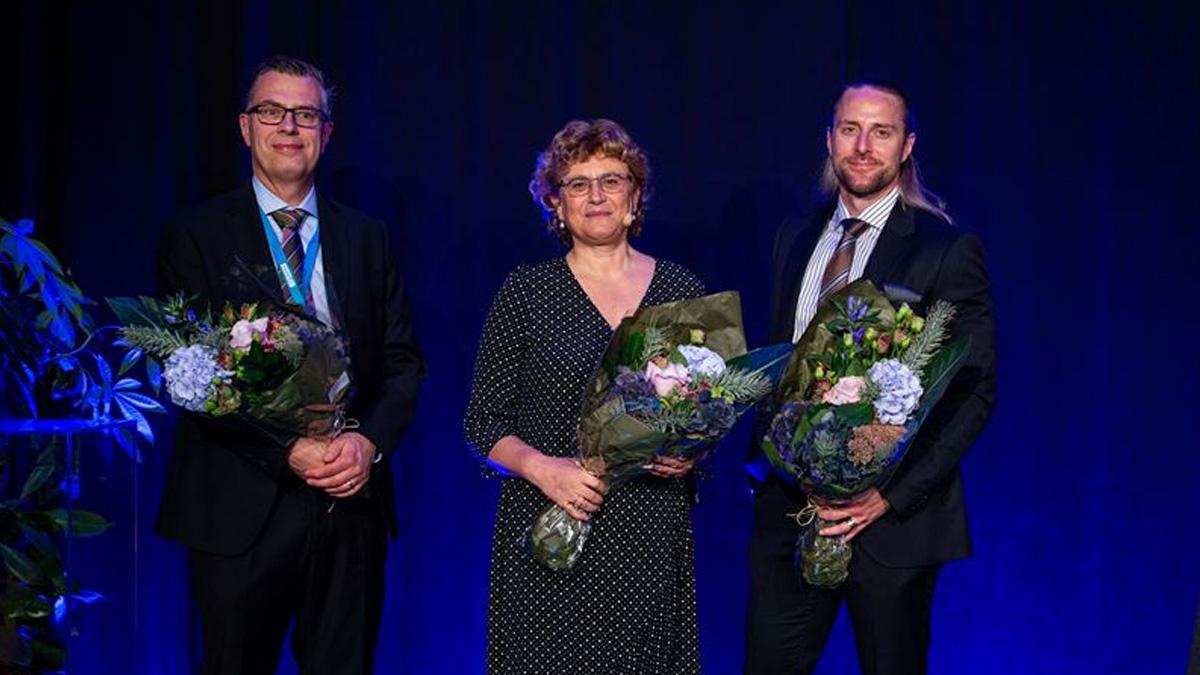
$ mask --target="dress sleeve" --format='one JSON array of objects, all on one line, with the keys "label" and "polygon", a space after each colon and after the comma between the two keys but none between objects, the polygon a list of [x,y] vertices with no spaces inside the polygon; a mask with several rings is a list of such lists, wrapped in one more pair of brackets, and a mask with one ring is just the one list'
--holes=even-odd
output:
[{"label": "dress sleeve", "polygon": [[525,319],[529,305],[527,293],[522,282],[522,268],[518,268],[507,277],[494,299],[485,321],[475,364],[471,393],[464,421],[464,428],[466,440],[483,466],[485,475],[491,476],[498,475],[487,463],[488,454],[500,439],[516,433],[519,404],[520,371],[529,345]]}]

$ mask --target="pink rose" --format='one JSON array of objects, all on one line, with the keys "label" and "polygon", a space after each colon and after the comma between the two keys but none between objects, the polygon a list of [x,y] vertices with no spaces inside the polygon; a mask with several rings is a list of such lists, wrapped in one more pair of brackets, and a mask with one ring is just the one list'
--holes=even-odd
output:
[{"label": "pink rose", "polygon": [[265,338],[269,319],[265,317],[254,321],[240,320],[232,327],[230,337],[230,345],[233,349],[241,351],[248,350],[252,342],[255,333]]},{"label": "pink rose", "polygon": [[684,388],[690,381],[690,376],[686,366],[675,363],[669,363],[664,367],[660,367],[652,361],[647,364],[646,373],[647,378],[654,387],[658,396],[665,396],[677,388]]},{"label": "pink rose", "polygon": [[823,395],[822,401],[834,405],[841,405],[857,403],[861,400],[862,390],[864,386],[864,378],[856,376],[840,378],[833,387]]}]

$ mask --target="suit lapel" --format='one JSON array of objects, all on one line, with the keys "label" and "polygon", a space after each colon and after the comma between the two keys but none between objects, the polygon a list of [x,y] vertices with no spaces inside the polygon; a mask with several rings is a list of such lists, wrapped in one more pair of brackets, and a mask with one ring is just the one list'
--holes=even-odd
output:
[{"label": "suit lapel", "polygon": [[246,270],[231,259],[231,272],[235,279],[244,275],[247,270],[252,274],[255,280],[237,284],[247,302],[261,296],[262,288],[272,289],[275,299],[284,300],[282,288],[275,270],[263,228],[259,210],[253,190],[247,181],[238,197],[232,202],[224,223],[223,241],[232,244],[229,249],[244,263]]},{"label": "suit lapel", "polygon": [[318,204],[320,228],[321,253],[330,312],[336,324],[346,328],[346,317],[352,316],[350,303],[355,294],[348,272],[350,264],[347,252],[354,250],[350,241],[351,229],[346,227],[339,209],[336,205],[318,195]]},{"label": "suit lapel", "polygon": [[872,281],[882,290],[882,283],[903,282],[903,265],[910,249],[915,228],[912,209],[898,200],[889,217],[864,270],[864,276]]}]

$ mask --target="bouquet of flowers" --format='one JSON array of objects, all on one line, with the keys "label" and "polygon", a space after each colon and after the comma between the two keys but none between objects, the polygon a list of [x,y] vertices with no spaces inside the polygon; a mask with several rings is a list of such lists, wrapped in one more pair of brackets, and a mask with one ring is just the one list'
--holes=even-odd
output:
[{"label": "bouquet of flowers", "polygon": [[120,322],[122,339],[131,347],[162,363],[162,376],[171,401],[183,409],[211,417],[237,416],[282,445],[299,436],[331,438],[348,426],[344,410],[350,386],[348,361],[341,339],[320,321],[284,307],[268,310],[254,303],[235,308],[228,304],[215,319],[207,312],[196,313],[180,294],[162,303],[152,298],[110,298],[108,302]]},{"label": "bouquet of flowers", "polygon": [[779,405],[760,445],[776,473],[811,496],[808,506],[794,516],[803,529],[798,541],[798,557],[805,580],[815,586],[833,588],[847,577],[852,548],[839,538],[817,535],[818,531],[833,524],[816,517],[812,496],[827,501],[850,500],[869,489],[881,487],[891,476],[920,427],[963,362],[970,345],[964,339],[947,344],[949,325],[954,315],[953,305],[939,299],[922,319],[905,303],[898,310],[867,280],[860,280],[839,291],[820,309],[797,344],[775,399]]},{"label": "bouquet of flowers", "polygon": [[[578,461],[585,470],[603,479],[610,490],[645,473],[649,463],[657,454],[689,459],[701,456],[729,432],[740,415],[774,388],[792,349],[790,343],[746,352],[739,296],[733,291],[644,308],[622,321],[585,393],[580,424]],[[578,560],[591,528],[590,521],[578,521],[557,505],[550,505],[539,514],[523,541],[534,558],[554,571],[571,568]]]}]

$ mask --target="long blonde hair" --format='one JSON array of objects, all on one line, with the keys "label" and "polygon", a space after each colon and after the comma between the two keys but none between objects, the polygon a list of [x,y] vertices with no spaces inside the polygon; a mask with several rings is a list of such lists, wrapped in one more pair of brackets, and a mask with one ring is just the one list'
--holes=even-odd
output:
[{"label": "long blonde hair", "polygon": [[[914,152],[901,164],[899,182],[900,198],[906,205],[929,212],[949,223],[953,223],[951,216],[947,213],[945,201],[923,185]],[[904,113],[905,135],[915,133],[914,117],[906,94],[896,85],[871,81],[859,81],[847,85],[843,88],[833,106],[833,115],[836,119],[837,108],[845,94],[852,89],[871,88],[895,96],[900,100]],[[832,158],[827,157],[824,163],[820,180],[820,190],[828,196],[836,195],[841,185],[833,167]]]}]

